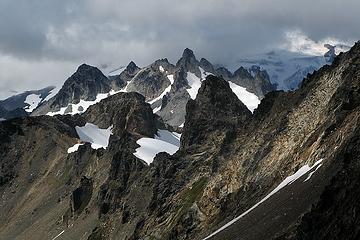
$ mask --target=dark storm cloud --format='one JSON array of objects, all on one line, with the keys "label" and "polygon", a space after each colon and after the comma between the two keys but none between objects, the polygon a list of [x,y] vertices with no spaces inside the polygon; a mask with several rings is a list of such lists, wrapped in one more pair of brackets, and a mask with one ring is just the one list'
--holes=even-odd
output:
[{"label": "dark storm cloud", "polygon": [[[360,31],[358,26],[360,3],[356,0],[337,1],[333,0],[304,0],[300,1],[286,0],[190,0],[177,1],[161,0],[148,1],[144,0],[73,0],[0,0],[0,61],[2,65],[0,76],[0,92],[14,87],[14,75],[6,69],[14,69],[16,65],[22,67],[16,75],[16,81],[21,90],[32,86],[34,82],[43,86],[56,83],[70,74],[80,63],[85,62],[96,65],[108,65],[112,67],[123,65],[132,60],[141,65],[148,64],[156,58],[168,57],[174,62],[186,46],[192,48],[198,56],[203,56],[216,63],[232,65],[239,56],[266,51],[284,44],[286,32],[297,30],[315,40],[322,40],[329,37],[347,41],[352,41],[360,38]],[[45,77],[53,74],[46,69],[58,69],[59,76]],[[32,66],[43,73],[32,74]]]}]

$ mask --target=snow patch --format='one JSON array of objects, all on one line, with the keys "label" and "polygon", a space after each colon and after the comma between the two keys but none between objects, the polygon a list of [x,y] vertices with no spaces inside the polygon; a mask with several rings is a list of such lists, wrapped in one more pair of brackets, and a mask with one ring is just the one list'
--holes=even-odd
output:
[{"label": "snow patch", "polygon": [[309,173],[308,177],[302,182],[304,182],[308,181],[312,176],[322,165],[323,164],[319,164],[316,168],[316,169]]},{"label": "snow patch", "polygon": [[154,107],[153,112],[154,114],[161,110],[161,107],[163,106],[160,106],[155,108]]},{"label": "snow patch", "polygon": [[199,88],[200,90],[201,84],[201,79],[197,77],[194,73],[188,72],[187,73],[187,78],[188,84],[190,88],[186,89],[190,96],[193,100],[196,98]]},{"label": "snow patch", "polygon": [[170,92],[172,85],[173,81],[172,81],[169,79],[173,79],[173,75],[169,75],[167,76],[170,81],[171,83],[159,96],[148,102],[150,104],[152,104],[159,100],[160,100],[169,92]]},{"label": "snow patch", "polygon": [[58,235],[51,239],[54,240],[60,236],[66,231],[64,230],[62,230]]},{"label": "snow patch", "polygon": [[78,151],[79,146],[84,145],[83,143],[80,143],[76,144],[73,146],[69,148],[68,148],[67,152],[70,153],[72,153]]},{"label": "snow patch", "polygon": [[200,89],[202,81],[204,81],[205,80],[207,76],[212,75],[212,74],[207,72],[203,69],[200,66],[199,69],[201,74],[201,78],[197,77],[194,73],[188,72],[187,73],[187,81],[190,88],[186,89],[190,96],[193,100],[196,98],[199,88]]},{"label": "snow patch", "polygon": [[[81,127],[77,126],[75,128],[78,135],[81,141],[91,143],[91,148],[96,149],[102,148],[106,149],[109,143],[109,139],[112,134],[112,126],[106,129],[101,129],[97,126],[93,124],[89,123],[86,123],[85,126]],[[73,146],[72,150],[73,150],[75,146]]]},{"label": "snow patch", "polygon": [[176,133],[165,130],[159,130],[155,138],[142,138],[137,141],[137,144],[141,146],[136,149],[136,153],[133,153],[136,157],[146,162],[148,165],[153,162],[154,158],[158,153],[162,152],[166,152],[172,155],[179,149],[180,145],[180,140],[181,134]]},{"label": "snow patch", "polygon": [[58,87],[54,87],[56,88],[52,89],[46,97],[46,98],[41,101],[44,102],[45,102],[49,100],[55,96],[60,90],[60,88]]},{"label": "snow patch", "polygon": [[240,86],[230,81],[229,82],[230,87],[235,94],[241,102],[243,102],[246,107],[252,112],[257,108],[260,103],[260,99],[254,94],[247,91],[246,88]]},{"label": "snow patch", "polygon": [[167,75],[167,77],[171,83],[171,86],[174,82],[174,75]]},{"label": "snow patch", "polygon": [[[123,90],[117,91],[112,90],[108,93],[101,93],[97,94],[96,98],[94,101],[90,101],[80,100],[79,103],[75,104],[69,104],[68,106],[60,108],[60,110],[56,112],[50,112],[45,115],[47,115],[52,116],[60,114],[61,115],[69,114],[72,115],[84,113],[89,107],[97,103],[106,98],[119,92]],[[66,112],[68,108],[71,108],[71,111],[67,112]]]},{"label": "snow patch", "polygon": [[2,121],[6,121],[6,119],[4,118],[0,118],[0,123]]},{"label": "snow patch", "polygon": [[24,109],[26,112],[30,113],[36,109],[37,107],[41,102],[42,101],[41,94],[29,94],[26,98],[24,102],[24,103],[29,105],[30,106],[25,106]]},{"label": "snow patch", "polygon": [[163,67],[161,66],[159,66],[159,71],[163,73],[165,71]]},{"label": "snow patch", "polygon": [[202,240],[205,240],[210,238],[227,228],[240,219],[249,213],[257,207],[262,203],[268,199],[273,195],[286,186],[291,184],[314,168],[316,168],[314,172],[321,166],[321,161],[322,163],[323,159],[318,160],[311,168],[308,164],[302,167],[294,174],[288,177],[282,182],[272,191],[260,201],[253,206],[242,214],[229,222]]}]

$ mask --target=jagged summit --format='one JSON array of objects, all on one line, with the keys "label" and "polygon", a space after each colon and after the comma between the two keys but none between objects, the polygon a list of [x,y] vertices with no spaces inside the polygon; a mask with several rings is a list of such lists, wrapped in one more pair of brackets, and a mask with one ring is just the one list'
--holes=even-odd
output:
[{"label": "jagged summit", "polygon": [[127,66],[125,70],[125,71],[129,73],[133,73],[139,69],[139,68],[132,60]]},{"label": "jagged summit", "polygon": [[191,100],[187,103],[184,131],[181,144],[182,149],[195,146],[196,149],[203,149],[196,145],[202,145],[202,143],[215,141],[219,134],[211,135],[208,134],[216,127],[218,131],[224,131],[219,135],[226,133],[227,129],[231,129],[235,126],[241,126],[251,117],[251,113],[245,105],[239,99],[231,89],[228,81],[213,75],[209,75],[202,83],[201,87],[195,100]]},{"label": "jagged summit", "polygon": [[252,77],[249,71],[243,67],[242,66],[240,67],[234,72],[234,76],[236,76],[244,78],[250,78]]},{"label": "jagged summit", "polygon": [[188,48],[186,48],[183,52],[182,56],[177,63],[176,66],[179,67],[193,71],[197,73],[196,69],[194,68],[198,67],[199,63],[196,58],[193,51]]},{"label": "jagged summit", "polygon": [[188,59],[192,58],[196,58],[195,57],[193,50],[189,49],[190,48],[185,48],[182,55],[182,58]]}]

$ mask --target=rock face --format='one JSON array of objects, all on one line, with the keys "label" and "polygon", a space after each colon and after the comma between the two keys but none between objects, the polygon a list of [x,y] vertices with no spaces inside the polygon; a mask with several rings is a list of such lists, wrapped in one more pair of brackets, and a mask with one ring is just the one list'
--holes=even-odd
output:
[{"label": "rock face", "polygon": [[[215,76],[208,76],[202,82],[195,99],[188,100],[180,150],[174,154],[159,153],[151,164],[147,165],[133,154],[138,146],[137,139],[144,137],[153,137],[159,127],[167,127],[146,102],[146,98],[137,93],[117,93],[90,107],[84,114],[76,115],[31,117],[0,122],[0,207],[0,239],[53,239],[57,236],[67,239],[264,239],[356,239],[359,234],[358,223],[359,159],[360,75],[360,41],[348,52],[336,57],[332,65],[324,67],[308,77],[297,91],[291,92],[278,91],[267,94],[253,115],[233,92],[228,81]],[[92,149],[89,143],[83,144],[74,152],[68,153],[68,149],[79,142],[75,127],[82,126],[89,121],[103,128],[114,127],[107,149]],[[174,73],[174,80],[170,88],[188,92],[184,75],[190,73],[183,67],[194,61],[191,52],[187,50],[179,64],[182,70],[176,73],[162,62],[156,68],[161,72]],[[174,104],[172,89],[162,102],[165,106]],[[246,72],[239,69],[238,76],[248,76]]]},{"label": "rock face", "polygon": [[137,135],[141,135],[149,137],[153,137],[157,131],[157,121],[149,104],[145,104],[145,98],[141,95],[132,91],[131,93],[119,93],[101,101],[100,103],[92,106],[85,112],[83,117],[89,121],[89,122],[97,124],[100,128],[106,128],[112,125],[114,134],[121,135],[127,132]]},{"label": "rock face", "polygon": [[82,100],[87,101],[94,101],[99,93],[106,93],[110,92],[111,88],[111,84],[109,79],[105,76],[104,76],[100,70],[94,67],[84,64],[83,63],[71,77],[67,79],[62,87],[58,93],[51,99],[36,109],[33,115],[40,115],[45,114],[49,112],[54,112],[59,111],[63,107],[67,107],[71,103],[78,103]]},{"label": "rock face", "polygon": [[[182,136],[181,149],[188,149],[194,146],[197,148],[203,143],[210,143],[205,146],[209,146],[216,141],[221,138],[221,135],[227,136],[228,132],[241,125],[245,125],[246,121],[251,118],[251,113],[247,108],[237,97],[232,91],[227,81],[218,78],[214,76],[209,76],[203,83],[200,89],[196,100],[189,100],[186,110],[187,116],[186,118],[184,132]],[[215,130],[217,134],[213,133]]]}]

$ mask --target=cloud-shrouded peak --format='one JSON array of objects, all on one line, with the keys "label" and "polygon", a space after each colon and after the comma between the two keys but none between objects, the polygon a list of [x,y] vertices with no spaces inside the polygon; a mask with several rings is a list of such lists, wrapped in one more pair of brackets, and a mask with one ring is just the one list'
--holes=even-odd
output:
[{"label": "cloud-shrouded peak", "polygon": [[285,34],[285,42],[280,45],[280,48],[293,52],[309,55],[318,56],[324,55],[326,53],[330,50],[330,46],[334,46],[337,55],[340,52],[348,51],[355,42],[340,40],[336,38],[330,37],[325,38],[318,41],[313,40],[309,37],[305,35],[302,31],[298,30],[293,31],[287,31]]}]

